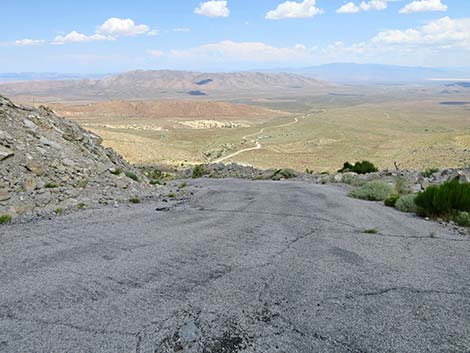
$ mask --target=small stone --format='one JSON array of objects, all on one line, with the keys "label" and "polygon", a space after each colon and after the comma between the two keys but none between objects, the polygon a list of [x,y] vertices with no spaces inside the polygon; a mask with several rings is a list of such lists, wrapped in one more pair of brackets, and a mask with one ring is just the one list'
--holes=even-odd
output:
[{"label": "small stone", "polygon": [[43,136],[42,135],[38,141],[44,145],[49,146],[51,147],[59,150],[62,149],[62,146],[59,144],[46,138]]},{"label": "small stone", "polygon": [[35,161],[29,161],[25,166],[26,169],[38,176],[41,176],[43,173],[44,175],[44,170],[43,166],[39,163]]},{"label": "small stone", "polygon": [[11,197],[7,191],[5,190],[1,190],[0,188],[0,202],[2,201],[6,201],[10,199]]},{"label": "small stone", "polygon": [[9,157],[14,155],[13,151],[11,149],[1,146],[0,147],[0,161],[1,161]]},{"label": "small stone", "polygon": [[31,192],[35,190],[37,186],[35,179],[31,178],[29,178],[24,181],[22,185],[23,189],[27,192]]},{"label": "small stone", "polygon": [[37,126],[35,123],[28,119],[24,119],[23,123],[25,126],[27,128],[34,131],[37,130],[38,127]]}]

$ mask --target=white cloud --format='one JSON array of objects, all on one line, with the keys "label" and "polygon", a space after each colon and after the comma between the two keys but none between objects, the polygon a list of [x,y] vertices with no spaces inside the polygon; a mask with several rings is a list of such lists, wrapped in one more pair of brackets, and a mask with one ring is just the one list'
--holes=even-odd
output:
[{"label": "white cloud", "polygon": [[194,11],[194,13],[205,16],[210,17],[228,17],[230,13],[230,12],[227,6],[227,1],[225,1],[211,0],[200,4]]},{"label": "white cloud", "polygon": [[114,40],[114,37],[107,36],[100,34],[95,34],[90,36],[80,33],[76,31],[73,31],[65,35],[60,35],[55,37],[51,44],[58,45],[62,45],[69,42],[74,43],[80,43],[97,41],[110,40]]},{"label": "white cloud", "polygon": [[157,30],[152,30],[146,25],[136,25],[133,20],[129,19],[110,18],[101,25],[98,28],[94,34],[90,35],[83,34],[76,31],[73,31],[65,35],[59,35],[55,37],[51,44],[58,45],[62,45],[66,43],[79,43],[109,40],[115,40],[120,37],[136,36],[146,34],[150,36],[158,35],[159,31]]},{"label": "white cloud", "polygon": [[160,34],[160,30],[158,29],[154,29],[152,30],[151,30],[148,32],[147,33],[148,36],[156,36]]},{"label": "white cloud", "polygon": [[305,0],[301,2],[287,1],[281,4],[275,9],[268,12],[265,17],[266,19],[275,20],[294,18],[307,18],[324,13],[322,9],[316,7],[316,0]]},{"label": "white cloud", "polygon": [[354,2],[350,2],[342,6],[335,12],[339,13],[346,13],[350,14],[353,13],[357,13],[361,11],[381,11],[386,9],[388,5],[388,0],[371,0],[369,1],[363,1],[358,5],[357,6]]},{"label": "white cloud", "polygon": [[135,36],[145,34],[151,30],[147,25],[136,25],[132,19],[128,19],[110,18],[105,22],[98,28],[97,33],[99,34],[111,36],[116,38],[123,36]]},{"label": "white cloud", "polygon": [[44,40],[25,39],[20,39],[22,40],[17,40],[13,43],[17,46],[39,46],[45,44],[46,41]]},{"label": "white cloud", "polygon": [[173,28],[172,31],[175,32],[191,32],[191,29],[190,28],[186,28],[183,27],[179,28]]},{"label": "white cloud", "polygon": [[439,11],[444,12],[448,10],[448,6],[442,3],[441,0],[418,0],[410,3],[401,9],[399,13],[406,14],[420,12]]},{"label": "white cloud", "polygon": [[447,16],[437,20],[431,21],[419,28],[412,28],[404,30],[389,30],[378,33],[372,40],[375,43],[398,44],[426,45],[429,46],[438,46],[445,49],[454,48],[463,48],[470,49],[470,18],[459,19],[455,20]]},{"label": "white cloud", "polygon": [[336,10],[336,13],[358,13],[360,10],[360,8],[352,2],[350,2],[342,6]]},{"label": "white cloud", "polygon": [[147,53],[154,57],[158,57],[157,58],[164,56],[165,53],[163,51],[157,50],[149,50],[151,49],[147,50]]},{"label": "white cloud", "polygon": [[172,50],[170,56],[175,59],[201,59],[213,61],[235,61],[258,62],[287,62],[292,60],[305,59],[309,56],[309,52],[304,45],[298,44],[293,47],[276,47],[260,42],[237,42],[227,40],[217,43],[208,44],[193,48],[184,50]]}]

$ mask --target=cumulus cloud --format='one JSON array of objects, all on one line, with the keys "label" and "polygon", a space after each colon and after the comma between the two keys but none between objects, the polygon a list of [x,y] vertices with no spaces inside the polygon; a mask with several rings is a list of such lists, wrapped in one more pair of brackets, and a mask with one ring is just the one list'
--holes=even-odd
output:
[{"label": "cumulus cloud", "polygon": [[275,9],[268,12],[265,17],[266,19],[275,20],[295,18],[307,18],[324,13],[324,11],[316,6],[316,0],[305,0],[301,2],[289,1],[282,3]]},{"label": "cumulus cloud", "polygon": [[227,1],[212,0],[200,4],[194,11],[194,13],[204,16],[211,17],[229,17],[230,11],[227,6]]},{"label": "cumulus cloud", "polygon": [[44,40],[25,39],[20,39],[22,40],[17,40],[13,43],[17,46],[39,46],[45,44],[46,41]]},{"label": "cumulus cloud", "polygon": [[404,30],[389,30],[378,33],[372,40],[375,43],[398,44],[429,45],[427,46],[439,46],[445,49],[454,48],[463,48],[470,49],[470,18],[458,19],[454,20],[449,17],[444,17],[437,20],[431,21],[424,25],[418,28],[412,28]]},{"label": "cumulus cloud", "polygon": [[235,61],[258,62],[280,62],[306,58],[310,55],[307,49],[303,44],[298,44],[293,47],[276,47],[260,42],[237,42],[226,40],[216,43],[208,44],[193,48],[184,50],[171,50],[170,57],[177,59],[199,59],[221,61]]},{"label": "cumulus cloud", "polygon": [[448,10],[448,6],[442,3],[441,0],[418,0],[412,2],[408,4],[399,11],[403,14],[408,14],[418,12],[422,12],[439,11],[444,12]]},{"label": "cumulus cloud", "polygon": [[154,36],[158,34],[159,30],[150,30],[149,26],[145,25],[136,25],[132,19],[127,19],[111,18],[100,25],[93,35],[88,35],[74,31],[71,32],[65,35],[57,35],[51,43],[55,45],[61,45],[67,43],[78,43],[109,40],[115,40],[120,37],[125,37],[142,35],[146,34],[150,36]]},{"label": "cumulus cloud", "polygon": [[115,38],[123,36],[135,36],[145,34],[151,30],[147,25],[136,25],[134,21],[130,19],[111,18],[106,21],[98,28],[97,33],[102,35],[115,37]]},{"label": "cumulus cloud", "polygon": [[115,38],[110,36],[106,36],[101,34],[86,35],[75,31],[73,31],[65,35],[59,35],[55,37],[51,44],[56,45],[62,45],[69,42],[72,43],[80,43],[97,41],[110,40],[114,40]]},{"label": "cumulus cloud", "polygon": [[387,0],[372,0],[368,1],[363,1],[358,5],[357,6],[354,2],[350,2],[342,6],[338,9],[335,11],[338,13],[357,13],[361,11],[381,11],[386,9],[388,5]]}]

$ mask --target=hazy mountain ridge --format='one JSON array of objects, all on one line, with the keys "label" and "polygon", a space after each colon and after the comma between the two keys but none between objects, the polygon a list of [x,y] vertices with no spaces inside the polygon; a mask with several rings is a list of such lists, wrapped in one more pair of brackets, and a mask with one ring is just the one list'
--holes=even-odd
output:
[{"label": "hazy mountain ridge", "polygon": [[330,84],[311,78],[295,74],[283,73],[267,73],[249,72],[227,73],[206,73],[179,71],[147,71],[140,70],[109,76],[102,79],[94,80],[88,79],[78,80],[38,81],[4,84],[0,86],[0,91],[11,96],[23,96],[52,97],[62,99],[78,100],[121,99],[148,99],[166,96],[177,95],[189,96],[191,91],[201,91],[209,95],[221,95],[243,93],[281,92],[286,93],[299,91],[314,92],[319,89],[331,87]]}]

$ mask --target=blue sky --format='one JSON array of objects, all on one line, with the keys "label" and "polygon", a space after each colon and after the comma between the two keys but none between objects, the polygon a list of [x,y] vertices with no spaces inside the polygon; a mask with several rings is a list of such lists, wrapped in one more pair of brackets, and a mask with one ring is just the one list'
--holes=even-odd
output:
[{"label": "blue sky", "polygon": [[470,6],[464,0],[298,0],[294,1],[274,0],[249,0],[207,1],[177,0],[93,1],[89,0],[73,1],[54,0],[32,1],[15,0],[2,3],[2,20],[0,24],[0,72],[26,72],[108,73],[137,69],[172,69],[226,71],[258,68],[299,67],[334,62],[347,62],[450,67],[470,66]]}]

